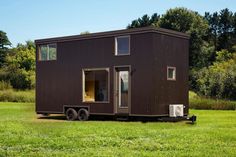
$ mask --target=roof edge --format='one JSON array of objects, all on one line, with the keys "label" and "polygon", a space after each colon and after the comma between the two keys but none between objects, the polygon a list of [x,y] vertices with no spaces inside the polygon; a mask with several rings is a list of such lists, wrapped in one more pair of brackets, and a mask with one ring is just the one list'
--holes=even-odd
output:
[{"label": "roof edge", "polygon": [[36,45],[37,44],[41,44],[53,42],[60,42],[77,40],[81,40],[97,38],[107,37],[120,35],[133,34],[147,33],[151,32],[163,34],[178,37],[188,39],[190,38],[190,35],[180,32],[162,28],[157,28],[153,26],[148,26],[150,27],[134,28],[130,29],[114,30],[115,31],[98,32],[89,34],[79,35],[66,36],[49,38],[35,40]]}]

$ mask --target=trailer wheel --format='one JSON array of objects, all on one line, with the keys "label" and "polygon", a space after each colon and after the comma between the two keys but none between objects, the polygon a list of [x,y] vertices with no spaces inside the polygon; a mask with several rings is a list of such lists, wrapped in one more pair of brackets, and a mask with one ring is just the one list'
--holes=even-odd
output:
[{"label": "trailer wheel", "polygon": [[78,115],[75,109],[71,108],[68,108],[66,111],[66,116],[67,120],[72,121],[76,120]]},{"label": "trailer wheel", "polygon": [[86,109],[82,108],[78,111],[78,118],[80,121],[84,121],[88,120],[89,116],[89,113]]}]

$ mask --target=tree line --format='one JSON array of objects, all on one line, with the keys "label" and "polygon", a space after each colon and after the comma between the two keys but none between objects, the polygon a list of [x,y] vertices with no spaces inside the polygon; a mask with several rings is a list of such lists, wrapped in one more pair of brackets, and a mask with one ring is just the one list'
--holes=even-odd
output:
[{"label": "tree line", "polygon": [[[190,70],[189,73],[189,83],[190,89],[202,95],[212,97],[236,100],[236,23],[236,14],[228,9],[227,8],[217,12],[211,13],[207,12],[202,16],[198,12],[190,10],[186,8],[174,8],[166,11],[162,16],[155,12],[152,16],[144,15],[138,19],[134,19],[127,27],[128,29],[151,26],[169,29],[189,34],[190,36],[189,61]],[[9,82],[15,89],[30,89],[35,87],[35,44],[31,41],[27,41],[26,44],[18,44],[16,47],[12,48],[5,32],[0,31],[0,81]]]}]

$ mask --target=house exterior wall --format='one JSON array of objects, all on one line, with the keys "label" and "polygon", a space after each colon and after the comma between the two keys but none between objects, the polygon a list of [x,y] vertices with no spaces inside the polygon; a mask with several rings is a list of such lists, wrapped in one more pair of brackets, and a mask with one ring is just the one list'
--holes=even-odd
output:
[{"label": "house exterior wall", "polygon": [[[36,113],[63,113],[63,105],[78,106],[88,106],[91,114],[114,114],[114,66],[120,66],[127,65],[131,66],[131,102],[130,115],[164,115],[168,114],[168,105],[174,103],[186,105],[185,112],[187,115],[188,109],[188,39],[184,38],[176,37],[150,31],[139,33],[127,32],[117,32],[112,35],[95,38],[90,38],[78,40],[65,40],[59,39],[36,41],[37,48],[36,59]],[[110,79],[109,86],[109,103],[88,103],[82,102],[82,68],[109,68],[109,75]],[[38,61],[38,45],[46,43],[57,43],[57,60],[53,61]],[[115,56],[115,37],[122,35],[130,35],[130,55],[124,56]],[[176,66],[177,72],[177,77],[176,81],[167,81],[166,76],[166,65]]]},{"label": "house exterior wall", "polygon": [[[185,106],[184,113],[188,114],[189,105],[188,100],[188,64],[189,40],[177,37],[170,36],[159,34],[154,34],[154,38],[153,42],[154,48],[153,47],[154,53],[154,65],[155,69],[153,73],[153,78],[156,78],[154,85],[155,89],[154,88],[155,93],[154,98],[154,104],[152,110],[154,114],[167,114],[169,113],[168,109],[170,104],[182,104]],[[176,67],[176,80],[167,80],[167,66]]]}]

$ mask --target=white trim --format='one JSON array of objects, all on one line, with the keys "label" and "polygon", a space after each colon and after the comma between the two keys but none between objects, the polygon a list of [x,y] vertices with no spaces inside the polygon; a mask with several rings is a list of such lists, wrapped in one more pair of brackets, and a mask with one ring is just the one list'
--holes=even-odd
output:
[{"label": "white trim", "polygon": [[[167,66],[167,80],[174,81],[176,81],[176,67],[171,66]],[[169,74],[168,76],[169,72],[168,73],[169,69],[173,69],[173,78],[169,78]]]},{"label": "white trim", "polygon": [[[130,35],[126,35],[124,36],[119,36],[115,37],[115,56],[125,56],[130,55]],[[128,38],[128,50],[127,54],[119,54],[117,46],[118,46],[117,39],[119,38]]]},{"label": "white trim", "polygon": [[[82,103],[90,104],[94,104],[98,103],[96,104],[100,103],[98,104],[106,103],[110,103],[110,69],[107,67],[103,67],[105,68],[82,68]],[[84,72],[87,71],[98,71],[100,70],[104,70],[108,72],[108,86],[107,101],[85,101],[84,97],[85,93],[84,95],[85,91],[85,76]]]}]

